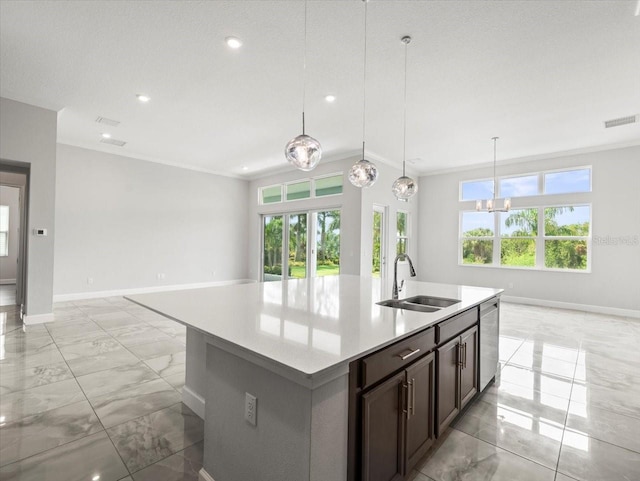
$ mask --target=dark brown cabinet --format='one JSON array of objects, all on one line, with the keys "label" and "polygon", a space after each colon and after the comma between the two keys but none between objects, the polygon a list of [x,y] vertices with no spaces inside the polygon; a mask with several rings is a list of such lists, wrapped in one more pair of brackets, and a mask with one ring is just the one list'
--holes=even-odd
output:
[{"label": "dark brown cabinet", "polygon": [[407,405],[406,454],[405,473],[409,473],[433,443],[435,436],[435,354],[432,353],[409,367],[406,371],[407,394],[408,398]]},{"label": "dark brown cabinet", "polygon": [[478,343],[478,326],[473,326],[445,344],[436,349],[438,372],[438,382],[437,397],[438,401],[437,418],[437,434],[440,435],[464,407],[474,396],[478,391],[478,365],[477,361]]},{"label": "dark brown cabinet", "polygon": [[385,381],[362,396],[362,481],[386,481],[401,480],[427,451],[434,440],[434,386],[435,354],[431,353]]}]

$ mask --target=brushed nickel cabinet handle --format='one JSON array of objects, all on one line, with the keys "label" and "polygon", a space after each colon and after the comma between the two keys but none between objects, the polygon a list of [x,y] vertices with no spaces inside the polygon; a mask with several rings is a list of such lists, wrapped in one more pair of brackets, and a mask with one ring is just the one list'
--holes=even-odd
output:
[{"label": "brushed nickel cabinet handle", "polygon": [[421,351],[419,348],[418,349],[412,350],[411,349],[409,353],[403,355],[401,354],[398,355],[403,361],[413,356]]},{"label": "brushed nickel cabinet handle", "polygon": [[416,415],[416,408],[415,410],[416,402],[415,400],[416,396],[416,385],[415,378],[412,378],[412,383],[411,381],[412,389],[412,394],[411,411],[412,415]]},{"label": "brushed nickel cabinet handle", "polygon": [[467,344],[465,341],[463,349],[464,356],[463,359],[463,368],[466,368],[467,364]]}]

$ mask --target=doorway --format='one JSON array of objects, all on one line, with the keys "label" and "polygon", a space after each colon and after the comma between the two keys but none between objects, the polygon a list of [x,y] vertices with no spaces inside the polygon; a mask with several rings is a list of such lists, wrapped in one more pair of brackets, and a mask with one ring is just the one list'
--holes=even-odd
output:
[{"label": "doorway", "polygon": [[373,210],[373,220],[372,224],[373,228],[372,236],[373,240],[372,253],[372,277],[386,279],[386,240],[385,229],[386,207],[382,206],[374,205]]},{"label": "doorway", "polygon": [[2,162],[0,166],[0,306],[20,306],[23,313],[26,295],[27,275],[26,264],[27,241],[26,229],[27,223],[28,186],[29,172],[28,168],[16,166]]},{"label": "doorway", "polygon": [[262,215],[262,281],[277,281],[290,278],[302,278],[338,275],[340,271],[340,210],[322,210],[270,215]]}]

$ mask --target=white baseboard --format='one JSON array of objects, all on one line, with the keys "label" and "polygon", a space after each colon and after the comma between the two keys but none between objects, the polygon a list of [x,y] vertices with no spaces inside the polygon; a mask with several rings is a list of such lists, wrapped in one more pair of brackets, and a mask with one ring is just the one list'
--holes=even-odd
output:
[{"label": "white baseboard", "polygon": [[29,315],[23,315],[22,321],[26,325],[32,325],[45,323],[54,321],[54,313],[48,313],[47,314]]},{"label": "white baseboard", "polygon": [[640,310],[625,309],[609,307],[557,301],[522,297],[502,295],[501,300],[505,302],[511,303],[531,305],[583,311],[626,317],[636,318],[640,319]]},{"label": "white baseboard", "polygon": [[202,419],[204,420],[205,416],[205,399],[185,385],[182,390],[182,402],[186,405],[193,411]]},{"label": "white baseboard", "polygon": [[98,298],[139,294],[169,291],[212,287],[235,284],[252,283],[257,281],[249,279],[234,279],[236,280],[219,281],[185,284],[136,288],[86,292],[63,294],[58,294],[53,296],[53,302],[59,302],[79,300]]},{"label": "white baseboard", "polygon": [[0,285],[7,285],[16,284],[16,279],[0,279]]},{"label": "white baseboard", "polygon": [[204,466],[199,472],[199,474],[198,481],[215,481],[214,478],[205,471]]}]

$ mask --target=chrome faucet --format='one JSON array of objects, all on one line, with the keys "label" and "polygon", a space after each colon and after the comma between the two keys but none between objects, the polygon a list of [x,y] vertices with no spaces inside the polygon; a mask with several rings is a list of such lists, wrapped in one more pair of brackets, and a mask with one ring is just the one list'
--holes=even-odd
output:
[{"label": "chrome faucet", "polygon": [[415,277],[416,273],[411,258],[405,253],[401,253],[396,256],[394,263],[394,278],[392,292],[392,299],[398,299],[399,292],[402,288],[404,284],[404,279],[401,283],[399,288],[398,286],[397,279],[397,265],[399,260],[407,260],[409,264],[410,277]]}]

